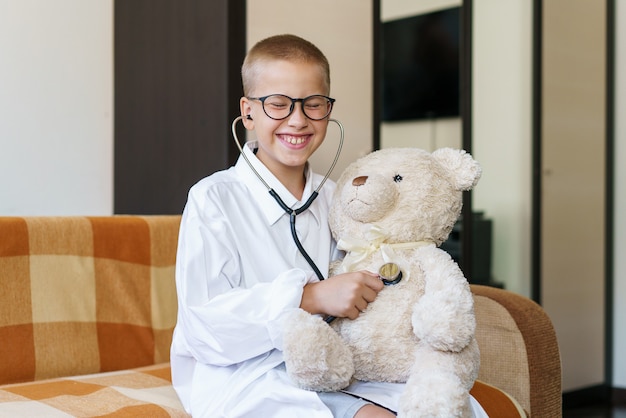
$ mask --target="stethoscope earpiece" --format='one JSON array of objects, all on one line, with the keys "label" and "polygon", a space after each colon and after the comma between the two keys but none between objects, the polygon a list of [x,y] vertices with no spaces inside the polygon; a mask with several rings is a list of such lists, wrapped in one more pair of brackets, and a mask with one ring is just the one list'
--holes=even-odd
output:
[{"label": "stethoscope earpiece", "polygon": [[246,119],[249,120],[253,120],[252,117],[248,114],[247,116],[246,114]]}]

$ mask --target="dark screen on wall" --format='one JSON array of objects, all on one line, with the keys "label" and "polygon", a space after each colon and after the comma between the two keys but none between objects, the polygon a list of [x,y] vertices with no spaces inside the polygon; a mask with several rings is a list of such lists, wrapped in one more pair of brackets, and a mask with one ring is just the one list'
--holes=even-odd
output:
[{"label": "dark screen on wall", "polygon": [[383,106],[382,117],[383,121],[394,121],[428,119],[459,116],[460,110],[459,87],[459,60],[460,6],[434,12],[391,21],[383,22],[382,45],[383,75]]}]

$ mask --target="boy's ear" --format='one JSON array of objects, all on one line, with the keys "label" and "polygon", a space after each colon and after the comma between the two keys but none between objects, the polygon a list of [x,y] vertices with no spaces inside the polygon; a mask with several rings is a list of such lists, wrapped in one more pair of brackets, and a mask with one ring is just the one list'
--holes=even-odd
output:
[{"label": "boy's ear", "polygon": [[253,118],[251,114],[252,112],[252,108],[249,99],[243,96],[240,100],[240,108],[241,116],[243,117],[242,121],[245,128],[249,130],[254,129],[254,125]]}]

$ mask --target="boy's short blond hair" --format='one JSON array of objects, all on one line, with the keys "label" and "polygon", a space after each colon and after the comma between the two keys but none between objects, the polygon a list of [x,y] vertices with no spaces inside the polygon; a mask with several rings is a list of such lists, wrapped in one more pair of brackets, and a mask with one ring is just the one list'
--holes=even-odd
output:
[{"label": "boy's short blond hair", "polygon": [[263,63],[269,61],[280,60],[298,62],[305,62],[319,65],[322,72],[328,95],[330,88],[330,67],[327,59],[320,49],[310,42],[297,36],[288,34],[274,36],[261,40],[252,47],[248,53],[243,63],[241,72],[244,96],[248,96],[254,88],[255,81],[262,70]]}]

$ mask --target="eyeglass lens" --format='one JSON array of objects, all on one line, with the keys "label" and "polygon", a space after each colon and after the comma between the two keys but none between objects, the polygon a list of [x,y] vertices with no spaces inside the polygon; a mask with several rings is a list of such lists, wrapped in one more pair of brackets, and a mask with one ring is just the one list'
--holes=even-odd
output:
[{"label": "eyeglass lens", "polygon": [[302,103],[302,110],[306,117],[313,120],[319,120],[323,119],[329,115],[332,109],[332,101],[327,97],[320,95],[309,96],[303,99],[293,99],[284,95],[274,94],[261,99],[265,113],[271,118],[279,120],[287,118],[293,111],[295,107],[295,103],[299,101]]}]

